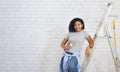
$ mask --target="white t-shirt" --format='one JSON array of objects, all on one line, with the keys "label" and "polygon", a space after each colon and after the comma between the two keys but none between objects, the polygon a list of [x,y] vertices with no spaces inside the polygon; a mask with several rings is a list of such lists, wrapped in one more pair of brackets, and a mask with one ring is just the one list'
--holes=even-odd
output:
[{"label": "white t-shirt", "polygon": [[65,38],[66,39],[68,40],[67,44],[71,46],[71,48],[65,51],[75,53],[76,52],[80,52],[83,47],[84,40],[85,41],[88,37],[89,36],[88,32],[84,31],[86,30],[82,30],[79,32],[71,32],[66,35]]}]

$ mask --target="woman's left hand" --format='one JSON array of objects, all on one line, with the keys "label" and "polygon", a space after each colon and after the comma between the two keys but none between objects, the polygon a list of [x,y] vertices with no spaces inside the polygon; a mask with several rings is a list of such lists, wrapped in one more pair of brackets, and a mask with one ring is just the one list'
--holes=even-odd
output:
[{"label": "woman's left hand", "polygon": [[90,47],[87,47],[85,53],[86,56],[90,56]]}]

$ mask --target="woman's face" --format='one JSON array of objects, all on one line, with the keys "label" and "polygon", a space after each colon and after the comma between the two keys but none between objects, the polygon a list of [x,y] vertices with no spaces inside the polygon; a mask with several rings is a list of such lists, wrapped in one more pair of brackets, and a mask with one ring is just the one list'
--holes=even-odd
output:
[{"label": "woman's face", "polygon": [[83,24],[82,25],[80,21],[76,21],[74,25],[74,27],[76,31],[76,32],[80,32],[82,30]]}]

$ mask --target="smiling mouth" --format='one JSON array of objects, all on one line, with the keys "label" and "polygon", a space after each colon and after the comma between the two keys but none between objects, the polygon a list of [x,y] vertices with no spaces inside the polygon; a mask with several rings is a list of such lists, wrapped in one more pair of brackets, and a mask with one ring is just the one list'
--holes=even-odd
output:
[{"label": "smiling mouth", "polygon": [[82,29],[80,28],[75,28],[76,31],[80,31]]},{"label": "smiling mouth", "polygon": [[80,28],[76,28],[76,30],[82,29]]}]

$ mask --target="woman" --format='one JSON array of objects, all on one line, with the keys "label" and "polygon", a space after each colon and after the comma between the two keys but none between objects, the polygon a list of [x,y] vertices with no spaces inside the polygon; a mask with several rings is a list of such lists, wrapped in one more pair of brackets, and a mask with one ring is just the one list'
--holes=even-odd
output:
[{"label": "woman", "polygon": [[92,48],[94,44],[94,42],[90,35],[83,29],[85,29],[84,22],[82,19],[78,18],[75,18],[70,22],[69,27],[69,33],[66,35],[61,44],[61,46],[64,50],[63,57],[62,55],[60,66],[60,72],[80,72],[80,64],[79,62],[80,58],[80,54],[84,41],[87,40],[89,44],[87,47],[85,52],[86,56],[89,56],[90,54],[90,48]]}]

